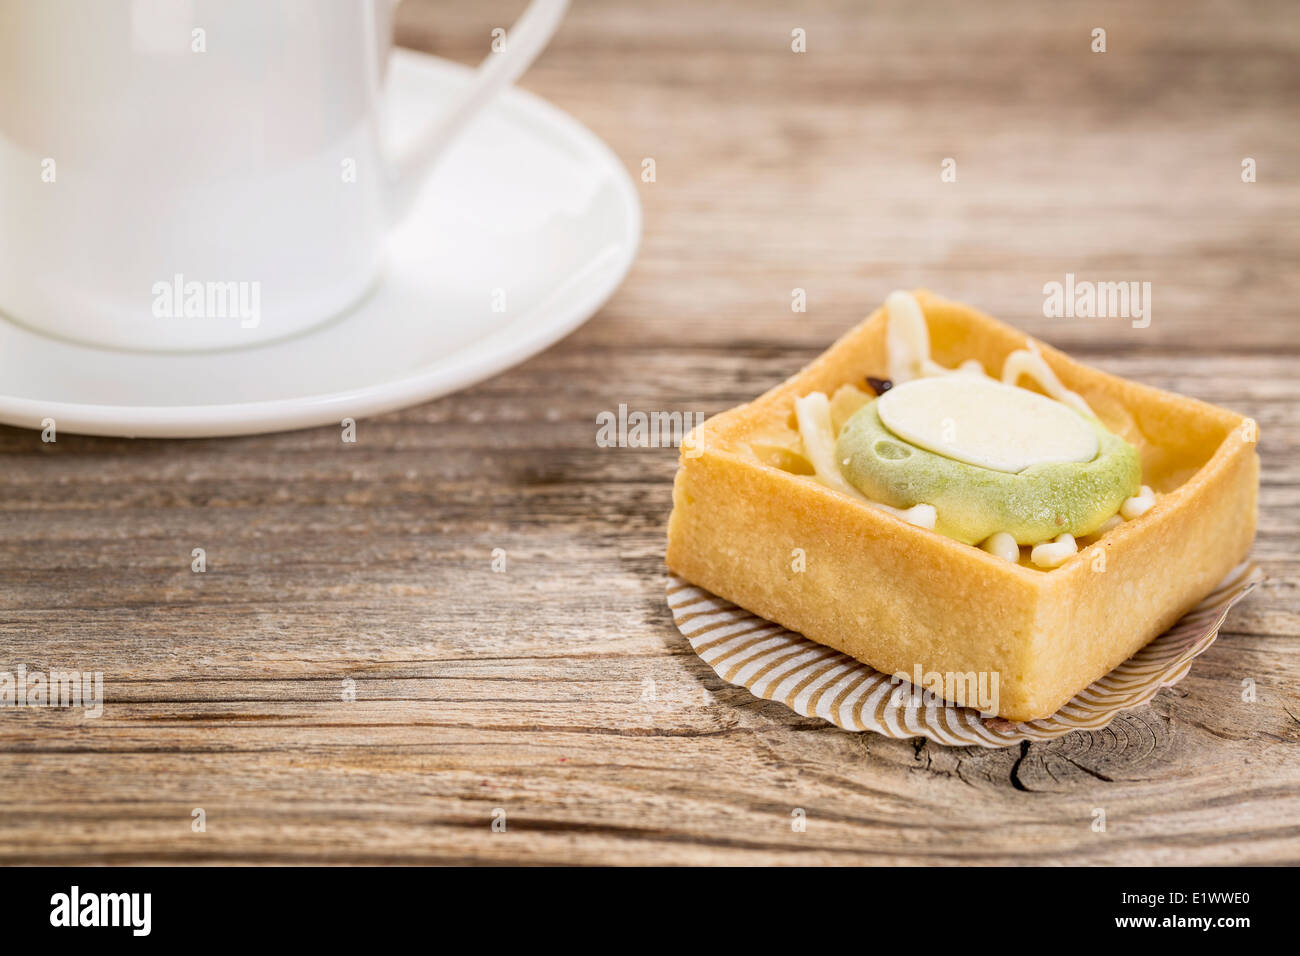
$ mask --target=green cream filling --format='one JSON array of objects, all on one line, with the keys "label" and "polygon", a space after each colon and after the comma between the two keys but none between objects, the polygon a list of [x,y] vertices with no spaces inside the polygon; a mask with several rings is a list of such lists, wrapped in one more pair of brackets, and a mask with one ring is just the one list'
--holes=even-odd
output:
[{"label": "green cream filling", "polygon": [[1020,544],[1037,544],[1067,532],[1077,537],[1092,533],[1140,489],[1140,459],[1136,449],[1088,415],[1083,418],[1097,434],[1099,451],[1091,461],[1032,465],[1014,474],[952,459],[914,445],[891,432],[880,420],[876,400],[870,401],[848,419],[835,444],[835,458],[845,479],[870,499],[901,510],[925,503],[937,508],[936,531],[966,543],[977,544],[996,532],[1007,532]]}]

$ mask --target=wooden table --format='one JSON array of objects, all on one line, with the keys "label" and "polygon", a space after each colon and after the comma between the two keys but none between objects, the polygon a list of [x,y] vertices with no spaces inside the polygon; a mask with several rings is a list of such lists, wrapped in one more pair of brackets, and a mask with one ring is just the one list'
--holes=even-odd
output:
[{"label": "wooden table", "polygon": [[[654,157],[657,181],[639,185],[646,215],[643,251],[620,292],[587,326],[527,364],[453,397],[360,423],[357,445],[342,445],[337,428],[228,440],[113,440],[0,429],[2,665],[104,671],[104,716],[46,708],[0,710],[0,862],[1206,863],[1300,861],[1300,427],[1296,427],[1300,260],[1300,18],[1290,3],[1005,4],[996,15],[961,2],[577,2],[560,36],[523,83],[589,124],[635,172]],[[923,285],[974,304],[1107,370],[1238,409],[1262,425],[1261,527],[1254,554],[1269,575],[1182,684],[1102,732],[993,752],[843,733],[721,683],[674,630],[665,607],[662,556],[675,452],[596,447],[596,414],[618,408],[715,412],[756,395],[800,367],[894,288]],[[400,42],[472,62],[519,6],[406,3],[399,19]],[[1042,317],[1043,284],[1065,276],[1153,283],[1153,323]],[[1090,52],[1092,28],[1107,29],[1107,53]],[[1241,182],[1242,158],[1256,159],[1258,182]],[[192,548],[206,549],[207,573],[191,572]],[[942,159],[956,160],[957,182],[940,181]],[[794,288],[806,289],[807,313],[791,312]],[[806,30],[807,53],[791,52],[793,29]],[[1106,810],[1107,832],[1093,832],[1094,808]],[[1257,701],[1242,701],[1243,679],[1256,681]]]}]

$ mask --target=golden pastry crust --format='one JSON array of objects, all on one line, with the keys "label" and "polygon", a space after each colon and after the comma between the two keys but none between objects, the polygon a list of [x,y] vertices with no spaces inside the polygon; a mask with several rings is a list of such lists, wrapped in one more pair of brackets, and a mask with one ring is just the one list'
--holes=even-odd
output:
[{"label": "golden pastry crust", "polygon": [[[1159,496],[1155,507],[1085,546],[1061,566],[1047,571],[1014,564],[866,505],[807,476],[792,422],[794,399],[818,390],[828,395],[886,369],[886,314],[882,307],[800,372],[754,401],[709,419],[683,445],[668,530],[667,565],[683,578],[757,614],[886,672],[997,673],[1000,687],[998,715],[1016,722],[1045,717],[1163,632],[1216,585],[1248,552],[1255,533],[1259,463],[1253,422],[1229,411],[1093,370],[1040,343],[1041,354],[1066,386],[1082,395],[1105,425],[1140,450],[1143,479]],[[930,330],[933,358],[949,368],[974,357],[987,369],[999,369],[1008,353],[1026,346],[1026,335],[970,308],[916,291]]]}]

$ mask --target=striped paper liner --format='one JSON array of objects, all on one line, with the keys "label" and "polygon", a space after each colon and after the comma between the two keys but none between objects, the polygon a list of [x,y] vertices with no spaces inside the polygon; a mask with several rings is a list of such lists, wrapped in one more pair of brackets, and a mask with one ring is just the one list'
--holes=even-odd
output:
[{"label": "striped paper liner", "polygon": [[871,731],[898,739],[924,736],[943,745],[1005,747],[1023,741],[1047,740],[1078,730],[1101,730],[1121,712],[1148,703],[1162,687],[1173,686],[1187,674],[1192,661],[1212,644],[1230,609],[1264,579],[1255,563],[1248,561],[1236,567],[1218,587],[1170,629],[1105,676],[1087,687],[1051,716],[1024,723],[981,717],[977,710],[943,702],[924,704],[908,693],[893,694],[899,683],[868,665],[759,617],[670,573],[666,597],[676,625],[698,655],[725,681],[745,688],[759,698],[780,702],[802,716],[817,716],[847,731]]}]

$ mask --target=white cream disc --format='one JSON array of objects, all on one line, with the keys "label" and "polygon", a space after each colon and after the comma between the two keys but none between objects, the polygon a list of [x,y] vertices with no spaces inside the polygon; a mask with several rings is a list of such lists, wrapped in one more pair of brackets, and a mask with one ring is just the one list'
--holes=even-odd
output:
[{"label": "white cream disc", "polygon": [[947,375],[912,380],[893,387],[877,400],[878,417],[889,431],[916,446],[951,459],[1005,473],[1017,473],[1037,464],[1090,462],[1100,451],[1096,432],[1080,414],[1065,405],[1034,392],[972,375]]}]

